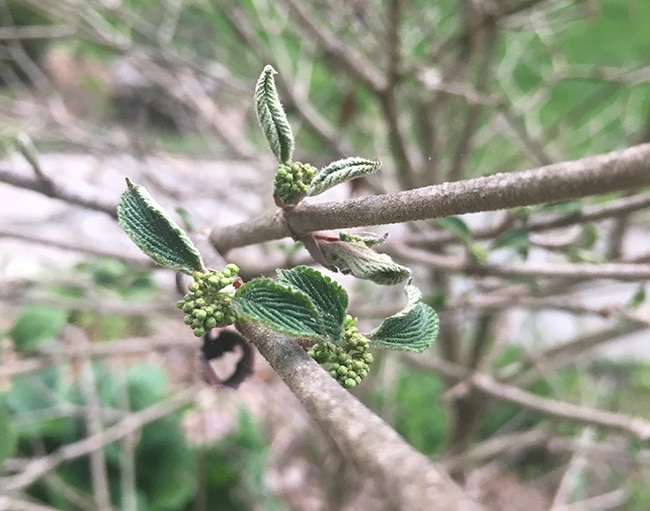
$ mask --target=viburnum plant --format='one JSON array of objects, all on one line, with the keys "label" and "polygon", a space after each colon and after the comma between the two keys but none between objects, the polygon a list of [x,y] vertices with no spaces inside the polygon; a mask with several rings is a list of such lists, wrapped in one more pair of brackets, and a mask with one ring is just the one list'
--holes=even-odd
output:
[{"label": "viburnum plant", "polygon": [[[143,252],[159,264],[194,277],[187,294],[176,305],[185,313],[184,320],[196,336],[214,342],[212,330],[251,321],[295,338],[307,349],[309,354],[346,388],[354,387],[368,374],[373,358],[369,351],[371,347],[422,352],[436,339],[439,321],[434,310],[422,301],[422,294],[411,282],[411,271],[384,254],[378,253],[371,248],[386,238],[369,235],[310,233],[299,238],[316,261],[327,268],[384,285],[394,285],[406,281],[407,304],[402,311],[384,320],[380,326],[370,332],[361,334],[356,326],[357,319],[348,314],[348,295],[341,285],[322,273],[308,266],[299,266],[289,270],[278,270],[277,279],[259,278],[243,283],[236,264],[227,264],[221,272],[206,268],[199,252],[187,235],[143,187],[133,184],[127,177],[127,189],[122,195],[118,208],[119,224]],[[256,84],[255,107],[261,128],[279,164],[274,178],[274,200],[284,210],[293,208],[306,197],[316,195],[336,185],[379,170],[380,162],[354,157],[336,161],[319,170],[309,164],[292,161],[294,138],[276,88],[273,68],[267,65]]]}]

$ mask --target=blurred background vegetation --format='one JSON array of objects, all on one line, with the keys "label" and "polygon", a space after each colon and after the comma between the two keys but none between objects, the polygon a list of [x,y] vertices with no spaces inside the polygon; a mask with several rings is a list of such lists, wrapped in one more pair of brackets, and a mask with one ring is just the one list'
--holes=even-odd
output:
[{"label": "blurred background vegetation", "polygon": [[[344,458],[261,360],[255,375],[236,392],[211,389],[201,381],[195,340],[173,307],[177,298],[174,276],[147,263],[98,205],[117,202],[125,175],[139,179],[178,214],[200,242],[210,228],[272,210],[271,184],[274,168],[252,110],[252,90],[265,63],[279,70],[278,84],[297,137],[296,159],[319,165],[350,154],[381,159],[382,172],[328,198],[393,191],[506,171],[515,171],[650,142],[650,3],[619,0],[387,1],[55,0],[0,0],[0,141],[3,147],[0,195],[0,509],[123,510],[384,509],[378,489]],[[453,398],[454,382],[428,363],[397,355],[379,355],[372,376],[354,393],[395,427],[411,444],[443,465],[487,506],[494,510],[647,509],[650,454],[648,443],[621,433],[554,417],[508,401],[475,393]],[[644,283],[539,278],[535,275],[479,276],[414,263],[415,277],[442,318],[441,344],[429,358],[487,372],[503,380],[527,364],[538,370],[518,386],[538,396],[650,419],[650,377],[647,312]],[[593,221],[571,221],[616,201],[643,200],[640,193],[602,197],[510,212],[448,218],[389,228],[396,246],[505,265],[530,261],[588,263],[650,261],[647,210],[639,209]],[[299,247],[285,241],[233,252],[230,257],[248,278],[308,260]],[[400,292],[343,279],[362,324],[372,325],[384,312],[397,310]],[[44,173],[56,183],[59,200],[40,196],[42,182],[18,191],[34,174],[13,144],[21,131],[34,139]],[[554,365],[529,362],[561,342],[581,348]],[[528,219],[557,220],[564,229],[534,231]],[[72,204],[66,190],[91,198],[84,210]],[[594,354],[590,350],[605,344],[624,347]],[[642,342],[625,349],[632,334]],[[500,297],[495,306],[479,298]]]}]

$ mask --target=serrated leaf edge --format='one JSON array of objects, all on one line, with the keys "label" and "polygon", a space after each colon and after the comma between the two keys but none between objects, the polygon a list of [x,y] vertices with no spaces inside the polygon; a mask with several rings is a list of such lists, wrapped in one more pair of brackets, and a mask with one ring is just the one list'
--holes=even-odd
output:
[{"label": "serrated leaf edge", "polygon": [[317,195],[338,184],[376,172],[381,166],[381,161],[370,160],[359,157],[348,157],[331,163],[322,168],[315,176],[307,190],[307,195],[312,196]]},{"label": "serrated leaf edge", "polygon": [[[118,217],[118,223],[129,237],[143,252],[157,263],[174,270],[189,274],[195,271],[205,271],[205,266],[199,251],[185,232],[143,186],[135,184],[126,177],[127,190],[122,193],[117,209]],[[178,240],[194,260],[194,264],[178,264],[163,256],[158,252],[152,251],[143,239],[147,233],[150,240],[161,240],[156,234],[150,231],[145,233],[144,231],[136,232],[127,221],[128,211],[127,197],[129,193],[135,193],[144,206],[158,215],[166,222],[174,233],[178,236]]]},{"label": "serrated leaf edge", "polygon": [[274,75],[278,72],[270,65],[266,65],[256,84],[254,96],[256,113],[259,123],[272,151],[279,163],[285,163],[291,160],[294,146],[293,133],[280,100],[275,83]]}]

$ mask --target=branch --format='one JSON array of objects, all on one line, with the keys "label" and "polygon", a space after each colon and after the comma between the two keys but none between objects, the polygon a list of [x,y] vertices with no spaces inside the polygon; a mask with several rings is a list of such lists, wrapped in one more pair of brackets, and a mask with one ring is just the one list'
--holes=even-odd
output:
[{"label": "branch", "polygon": [[[591,408],[540,396],[511,385],[502,383],[488,374],[477,372],[468,374],[466,371],[466,375],[459,383],[446,394],[445,399],[455,399],[473,389],[502,401],[514,403],[522,407],[540,412],[550,416],[607,428],[620,431],[630,436],[644,440],[650,438],[650,422],[638,417]],[[444,363],[441,364],[439,360],[432,364],[430,360],[423,360],[419,357],[404,354],[404,359],[413,367],[418,369],[440,371],[447,377],[454,378],[460,376],[461,369],[457,366]]]},{"label": "branch", "polygon": [[335,441],[343,454],[365,470],[385,492],[386,497],[396,509],[407,509],[411,511],[431,511],[436,510],[455,511],[477,511],[482,508],[475,503],[445,474],[431,464],[428,459],[405,442],[395,431],[336,382],[291,339],[255,325],[247,324],[240,326],[242,333],[251,340],[315,420]]},{"label": "branch", "polygon": [[117,220],[116,204],[111,202],[107,202],[97,197],[93,197],[79,190],[74,190],[56,185],[51,186],[45,185],[42,180],[26,177],[11,171],[6,166],[0,166],[0,182],[8,184],[16,187],[34,191],[49,197],[62,200],[69,203],[88,209],[102,212],[107,214]]},{"label": "branch", "polygon": [[593,264],[585,263],[556,262],[543,263],[520,263],[498,264],[489,263],[483,264],[461,259],[456,256],[443,256],[417,249],[391,244],[387,252],[406,261],[448,271],[481,276],[497,276],[509,278],[531,277],[540,278],[561,278],[567,281],[602,279],[609,279],[634,282],[650,279],[650,264],[614,263]]},{"label": "branch", "polygon": [[[596,221],[619,215],[626,215],[650,207],[650,195],[643,193],[612,200],[607,203],[590,206],[586,206],[580,210],[562,214],[531,218],[524,223],[512,221],[506,221],[506,225],[501,224],[477,229],[471,231],[471,238],[475,240],[493,238],[512,227],[523,227],[529,232],[543,231]],[[458,243],[463,242],[458,236],[448,231],[442,231],[433,233],[426,233],[408,234],[405,241],[414,246],[425,247],[429,249],[437,248],[448,243]]]},{"label": "branch", "polygon": [[30,461],[24,471],[17,475],[0,479],[0,489],[4,492],[18,491],[30,485],[48,472],[65,462],[87,455],[97,450],[137,431],[147,424],[163,417],[193,402],[196,397],[197,387],[191,387],[177,393],[165,400],[126,417],[116,424],[96,434],[87,437],[77,442],[66,445],[46,456]]},{"label": "branch", "polygon": [[402,192],[313,205],[301,204],[283,217],[278,214],[268,215],[226,228],[214,228],[210,235],[210,241],[222,255],[234,248],[313,231],[406,222],[483,211],[496,210],[561,201],[641,187],[650,185],[650,144],[643,144],[625,149],[582,159],[564,162],[516,173],[503,173],[457,182],[446,183]]},{"label": "branch", "polygon": [[330,32],[319,22],[308,13],[302,3],[295,0],[283,0],[285,4],[303,27],[309,39],[314,39],[320,43],[328,54],[332,57],[353,76],[377,95],[386,88],[386,82],[382,77],[381,72],[373,67],[369,59],[350,46],[349,42],[344,41],[334,33]]}]

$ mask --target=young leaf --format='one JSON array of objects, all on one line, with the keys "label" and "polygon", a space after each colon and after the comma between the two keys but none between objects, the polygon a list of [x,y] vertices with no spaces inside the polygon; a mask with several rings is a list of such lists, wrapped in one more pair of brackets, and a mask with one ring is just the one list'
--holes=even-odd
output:
[{"label": "young leaf", "polygon": [[351,274],[358,278],[370,280],[378,284],[393,285],[404,281],[412,275],[410,269],[394,262],[388,255],[378,253],[360,242],[329,241],[316,239],[318,246],[325,259],[344,274]]},{"label": "young leaf", "polygon": [[307,195],[312,196],[319,194],[332,187],[339,184],[377,171],[381,166],[381,162],[377,161],[369,160],[358,157],[351,157],[333,162],[326,166],[317,173],[307,190]]},{"label": "young leaf", "polygon": [[14,428],[12,424],[10,415],[4,409],[0,408],[0,466],[2,465],[5,459],[12,455],[16,447],[16,436]]},{"label": "young leaf", "polygon": [[33,350],[37,348],[44,342],[57,336],[68,320],[68,312],[64,309],[38,304],[32,304],[24,308],[18,315],[9,331],[9,336],[14,342],[16,350],[21,352]]},{"label": "young leaf", "polygon": [[278,270],[278,282],[291,287],[304,293],[310,298],[323,321],[327,335],[335,342],[341,342],[343,334],[342,326],[344,321],[348,305],[348,296],[345,290],[336,282],[314,269],[306,266],[299,266],[289,270]]},{"label": "young leaf", "polygon": [[439,322],[436,312],[429,306],[423,302],[421,292],[414,285],[407,285],[406,290],[408,301],[406,307],[396,315],[386,318],[379,327],[366,335],[371,341],[371,345],[388,349],[417,352],[421,352],[428,348],[435,340],[438,334]]},{"label": "young leaf", "polygon": [[493,240],[490,247],[492,250],[506,247],[520,251],[526,251],[530,246],[530,242],[528,230],[521,228],[513,228],[502,233]]},{"label": "young leaf", "polygon": [[259,123],[271,148],[279,163],[285,163],[291,160],[294,144],[293,133],[279,98],[275,83],[274,76],[277,72],[272,66],[266,65],[255,87],[255,107]]},{"label": "young leaf", "polygon": [[281,285],[268,278],[259,278],[251,281],[238,289],[233,300],[233,304],[239,316],[251,321],[258,323],[278,332],[298,337],[313,338],[321,338],[326,336],[326,330],[316,308],[308,296],[302,292],[287,286]]},{"label": "young leaf", "polygon": [[141,250],[159,264],[190,275],[195,271],[205,271],[204,264],[198,251],[189,238],[174,221],[143,187],[134,184],[127,178],[127,190],[122,194],[117,211],[120,225],[123,229]]},{"label": "young leaf", "polygon": [[471,231],[465,222],[460,218],[456,216],[451,216],[435,219],[434,221],[438,226],[450,232],[467,244],[471,242],[472,238]]}]

